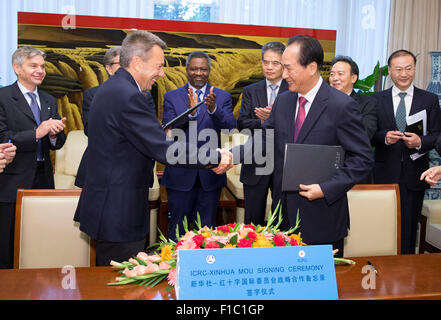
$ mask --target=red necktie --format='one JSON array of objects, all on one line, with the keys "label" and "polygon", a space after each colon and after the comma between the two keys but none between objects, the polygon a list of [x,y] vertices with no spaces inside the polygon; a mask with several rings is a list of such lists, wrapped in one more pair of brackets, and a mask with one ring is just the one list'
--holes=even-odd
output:
[{"label": "red necktie", "polygon": [[305,106],[307,102],[307,100],[302,96],[300,96],[299,99],[299,107],[295,123],[294,136],[294,142],[296,142],[301,128],[304,122],[305,118]]}]

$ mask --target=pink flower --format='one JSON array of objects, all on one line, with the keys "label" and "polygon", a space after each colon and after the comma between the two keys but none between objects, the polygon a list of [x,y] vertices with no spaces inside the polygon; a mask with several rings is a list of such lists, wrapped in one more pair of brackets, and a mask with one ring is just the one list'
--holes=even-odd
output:
[{"label": "pink flower", "polygon": [[208,249],[213,249],[220,248],[219,244],[217,242],[213,242],[213,241],[211,242],[207,242],[205,248]]},{"label": "pink flower", "polygon": [[113,266],[118,267],[122,266],[122,264],[114,261],[112,260],[111,259],[110,265]]},{"label": "pink flower", "polygon": [[126,275],[126,277],[133,277],[137,275],[137,271],[135,269],[129,270],[127,267],[123,272],[124,275]]},{"label": "pink flower", "polygon": [[145,266],[140,265],[136,266],[133,270],[137,271],[136,272],[136,275],[140,276],[146,274],[144,273],[148,273],[146,271],[147,267]]},{"label": "pink flower", "polygon": [[251,232],[248,232],[247,236],[251,241],[255,241],[257,236],[258,235],[254,232],[250,231]]},{"label": "pink flower", "polygon": [[171,286],[175,286],[176,280],[176,268],[175,268],[171,270],[170,271],[167,278],[168,280],[168,284]]},{"label": "pink flower", "polygon": [[276,233],[276,236],[278,236],[282,238],[284,238],[282,239],[286,242],[290,241],[290,240],[289,236],[288,236],[282,232],[281,233],[280,231]]},{"label": "pink flower", "polygon": [[195,243],[197,247],[200,247],[203,243],[205,239],[203,235],[199,234],[197,235],[196,235],[192,238]]},{"label": "pink flower", "polygon": [[192,238],[190,238],[182,242],[180,246],[179,247],[179,242],[183,241],[181,240],[179,241],[177,247],[176,245],[176,249],[177,251],[183,249],[194,249],[198,247],[196,245]]},{"label": "pink flower", "polygon": [[139,252],[137,256],[137,258],[141,259],[139,260],[147,261],[148,257],[147,253],[143,252]]},{"label": "pink flower", "polygon": [[274,236],[273,239],[275,246],[280,247],[285,246],[285,242],[283,238],[282,237],[277,235],[278,236]]},{"label": "pink flower", "polygon": [[147,257],[147,261],[152,262],[156,262],[161,260],[161,257],[158,255],[151,255]]},{"label": "pink flower", "polygon": [[190,239],[192,238],[196,235],[193,231],[190,231],[188,232],[180,239],[185,241]]},{"label": "pink flower", "polygon": [[268,232],[264,232],[263,234],[267,239],[271,241],[273,238],[274,237],[272,233]]},{"label": "pink flower", "polygon": [[241,248],[252,247],[252,241],[248,239],[244,238],[242,239],[240,239],[237,245],[237,246]]},{"label": "pink flower", "polygon": [[151,273],[155,272],[159,270],[159,266],[157,264],[153,263],[152,263],[148,265],[145,270],[145,273]]},{"label": "pink flower", "polygon": [[208,238],[207,237],[206,242],[211,242],[216,241],[221,243],[225,245],[228,243],[229,239],[229,237],[227,236],[212,236]]},{"label": "pink flower", "polygon": [[171,267],[168,263],[164,262],[160,262],[159,266],[159,270],[167,270],[171,268]]},{"label": "pink flower", "polygon": [[139,263],[136,259],[130,258],[128,262],[133,263],[131,264],[139,265]]},{"label": "pink flower", "polygon": [[299,245],[296,239],[292,238],[290,240],[290,245],[293,246],[298,246]]}]

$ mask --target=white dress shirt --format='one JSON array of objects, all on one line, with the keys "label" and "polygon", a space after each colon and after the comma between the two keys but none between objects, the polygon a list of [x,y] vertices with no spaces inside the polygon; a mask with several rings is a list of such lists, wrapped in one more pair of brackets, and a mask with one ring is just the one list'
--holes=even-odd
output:
[{"label": "white dress shirt", "polygon": [[[307,116],[311,106],[323,82],[322,76],[321,78],[320,76],[319,80],[315,86],[305,95],[298,94],[298,97],[303,96],[307,101],[307,103],[305,105],[305,120]],[[297,114],[299,106],[299,99],[297,99],[296,106],[296,112],[295,116],[297,117]]]},{"label": "white dress shirt", "polygon": [[[272,90],[270,86],[271,85],[273,84],[267,79],[265,79],[266,81],[267,95],[267,99],[268,103],[269,103],[272,91]],[[274,84],[279,86],[275,90],[275,95],[277,98],[277,95],[280,89],[280,88],[283,78],[276,83]]]},{"label": "white dress shirt", "polygon": [[[36,87],[34,91],[31,91],[24,87],[20,82],[21,81],[17,81],[17,84],[19,88],[30,107],[31,101],[32,101],[30,96],[27,93],[31,92],[35,94],[36,96],[37,104],[41,113],[41,104],[37,88]],[[49,138],[50,142],[53,146],[55,146],[57,138]]]}]

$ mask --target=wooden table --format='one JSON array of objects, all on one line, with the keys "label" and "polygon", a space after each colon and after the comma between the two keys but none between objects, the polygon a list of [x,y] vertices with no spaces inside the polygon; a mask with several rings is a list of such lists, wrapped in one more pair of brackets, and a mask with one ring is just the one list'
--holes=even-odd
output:
[{"label": "wooden table", "polygon": [[[356,265],[350,265],[336,266],[336,273],[339,299],[441,299],[441,254],[423,254],[421,255],[411,255],[376,257],[354,258]],[[108,282],[113,282],[118,273],[109,267],[75,268],[75,289],[63,289],[63,285],[69,285],[66,276],[74,276],[71,272],[62,273],[62,269],[22,269],[0,270],[0,300],[140,300],[176,300],[174,290],[167,292],[165,282],[151,289],[135,285],[115,286],[107,286]],[[361,272],[363,267],[367,264],[367,260],[371,261],[378,271],[375,290],[365,290],[362,286],[363,277],[367,275]]]}]

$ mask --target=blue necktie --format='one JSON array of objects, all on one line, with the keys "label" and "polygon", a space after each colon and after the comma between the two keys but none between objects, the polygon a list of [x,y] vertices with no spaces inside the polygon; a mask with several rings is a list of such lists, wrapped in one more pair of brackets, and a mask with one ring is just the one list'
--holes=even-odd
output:
[{"label": "blue necktie", "polygon": [[[36,94],[31,92],[27,92],[28,95],[31,99],[30,107],[35,119],[37,126],[39,126],[41,122],[40,115],[40,109],[37,102],[36,98]],[[42,161],[44,160],[43,153],[43,148],[41,139],[38,139],[37,144],[37,161]]]},{"label": "blue necktie", "polygon": [[401,92],[400,94],[399,92],[400,100],[400,101],[398,105],[395,117],[396,124],[399,131],[404,132],[406,128],[407,123],[406,120],[406,110],[405,103],[404,99],[407,93],[405,92]]},{"label": "blue necktie", "polygon": [[[202,100],[201,97],[202,91],[200,90],[196,90],[197,97],[197,101],[199,104]],[[197,114],[199,114],[201,109],[202,105],[198,107]]]}]

